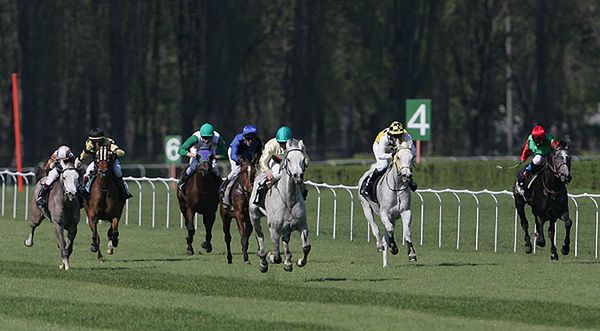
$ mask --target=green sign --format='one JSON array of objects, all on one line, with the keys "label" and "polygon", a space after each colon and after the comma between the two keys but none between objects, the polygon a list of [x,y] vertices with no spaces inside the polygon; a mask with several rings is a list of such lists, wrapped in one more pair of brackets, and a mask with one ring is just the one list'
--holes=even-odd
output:
[{"label": "green sign", "polygon": [[178,153],[181,143],[181,136],[177,135],[168,135],[170,136],[165,136],[164,140],[165,144],[165,163],[170,164],[181,164],[181,157]]},{"label": "green sign", "polygon": [[405,127],[412,137],[413,140],[427,141],[431,141],[431,100],[427,99],[406,99],[406,123]]}]

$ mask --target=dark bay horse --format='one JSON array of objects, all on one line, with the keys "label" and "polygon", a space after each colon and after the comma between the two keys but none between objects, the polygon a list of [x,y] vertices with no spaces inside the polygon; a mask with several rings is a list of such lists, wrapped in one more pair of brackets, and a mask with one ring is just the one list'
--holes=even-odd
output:
[{"label": "dark bay horse", "polygon": [[[36,170],[36,175],[37,179],[31,207],[31,214],[30,233],[28,238],[23,243],[28,247],[33,246],[33,241],[35,230],[42,222],[44,218],[48,218],[53,223],[59,248],[62,258],[60,269],[69,270],[69,258],[73,250],[73,243],[77,232],[77,228],[80,218],[80,207],[77,195],[79,182],[79,174],[72,163],[66,163],[61,160],[61,169],[59,178],[52,186],[48,194],[48,205],[43,208],[38,207],[35,202],[41,187],[40,181],[45,174]],[[64,233],[65,228],[67,231],[67,237],[65,240]]]},{"label": "dark bay horse", "polygon": [[198,153],[198,167],[195,173],[189,178],[185,191],[177,190],[177,197],[179,202],[180,210],[184,217],[188,234],[186,238],[188,255],[194,255],[194,250],[192,244],[195,231],[194,217],[196,213],[202,214],[206,232],[205,239],[201,246],[207,252],[212,252],[212,246],[211,242],[212,236],[212,228],[216,217],[216,213],[219,203],[219,188],[222,182],[221,178],[213,173],[212,164],[212,156],[209,150],[202,149]]},{"label": "dark bay horse", "polygon": [[539,172],[532,176],[528,184],[530,193],[526,199],[520,191],[516,182],[513,188],[516,209],[521,221],[521,225],[524,231],[525,251],[529,255],[532,251],[532,245],[528,229],[528,223],[525,213],[525,205],[529,204],[536,221],[536,245],[543,248],[546,244],[543,232],[543,225],[549,220],[548,234],[551,244],[551,260],[559,260],[554,239],[556,218],[562,219],[565,225],[566,234],[561,251],[564,256],[570,252],[570,231],[572,222],[569,216],[567,185],[571,180],[570,170],[571,166],[571,158],[568,152],[568,146],[562,141]]},{"label": "dark bay horse", "polygon": [[126,201],[116,181],[118,180],[112,170],[113,163],[117,155],[108,150],[104,145],[97,150],[95,157],[95,177],[91,186],[89,196],[84,201],[84,207],[88,220],[88,224],[92,233],[92,242],[90,248],[91,252],[97,252],[97,257],[100,262],[104,261],[100,248],[100,237],[97,231],[98,220],[105,220],[111,223],[107,233],[108,238],[107,253],[112,256],[114,248],[118,247],[119,239],[119,221]]},{"label": "dark bay horse", "polygon": [[232,217],[236,219],[237,225],[240,235],[244,263],[249,263],[248,252],[248,247],[249,237],[253,230],[249,215],[249,201],[253,185],[257,170],[257,165],[258,156],[250,161],[246,160],[242,160],[240,166],[240,175],[236,178],[231,191],[231,208],[227,209],[221,203],[220,208],[220,213],[223,224],[223,229],[227,250],[227,259],[228,263],[232,264],[231,243],[231,236],[230,229]]}]

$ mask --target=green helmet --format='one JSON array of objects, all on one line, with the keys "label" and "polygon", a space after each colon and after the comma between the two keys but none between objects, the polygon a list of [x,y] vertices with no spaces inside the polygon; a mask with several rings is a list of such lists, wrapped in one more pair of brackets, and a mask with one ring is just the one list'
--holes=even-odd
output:
[{"label": "green helmet", "polygon": [[282,126],[277,130],[276,137],[276,141],[278,142],[282,142],[282,143],[286,142],[291,139],[292,139],[292,132],[290,128],[286,126]]},{"label": "green helmet", "polygon": [[203,137],[212,137],[214,134],[214,130],[212,125],[208,123],[204,123],[200,128],[200,136]]}]

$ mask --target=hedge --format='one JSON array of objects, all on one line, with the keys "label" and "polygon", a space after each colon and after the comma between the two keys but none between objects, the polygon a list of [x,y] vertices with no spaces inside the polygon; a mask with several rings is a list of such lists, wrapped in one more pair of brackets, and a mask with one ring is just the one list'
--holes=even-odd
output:
[{"label": "hedge", "polygon": [[[482,189],[499,190],[511,190],[513,184],[519,169],[498,169],[496,165],[510,166],[515,164],[510,161],[494,161],[475,160],[471,161],[426,161],[419,164],[413,169],[414,179],[418,184],[420,188],[430,188],[441,189],[445,188],[478,190]],[[323,182],[331,184],[357,185],[358,180],[370,165],[347,165],[343,166],[319,165],[311,165],[306,172],[306,179],[316,182]],[[585,160],[583,161],[573,161],[571,171],[573,179],[569,185],[569,189],[592,193],[600,190],[600,160]]]}]

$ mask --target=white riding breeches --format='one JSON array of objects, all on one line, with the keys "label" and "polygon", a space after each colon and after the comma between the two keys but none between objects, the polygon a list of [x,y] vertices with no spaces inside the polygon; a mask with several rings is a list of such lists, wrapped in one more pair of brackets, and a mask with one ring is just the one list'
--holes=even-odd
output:
[{"label": "white riding breeches", "polygon": [[375,162],[375,167],[379,172],[383,171],[388,167],[389,161],[390,160],[384,159],[377,159],[376,164]]},{"label": "white riding breeches", "polygon": [[229,159],[231,168],[231,170],[227,177],[230,180],[239,174],[240,170],[240,165],[236,163],[237,162],[233,160],[231,156],[231,146],[228,150]]},{"label": "white riding breeches", "polygon": [[532,163],[537,166],[538,165],[542,164],[545,160],[544,156],[540,155],[535,155],[532,160]]},{"label": "white riding breeches", "polygon": [[48,186],[52,185],[53,182],[59,177],[59,173],[56,167],[52,169],[51,169],[46,178],[44,184]]}]

